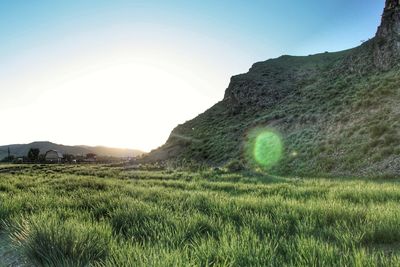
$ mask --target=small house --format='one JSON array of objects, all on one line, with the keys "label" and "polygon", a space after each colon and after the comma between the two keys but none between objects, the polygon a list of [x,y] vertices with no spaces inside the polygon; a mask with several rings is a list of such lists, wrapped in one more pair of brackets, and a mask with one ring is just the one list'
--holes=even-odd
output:
[{"label": "small house", "polygon": [[50,150],[46,152],[45,157],[46,162],[56,163],[60,163],[61,162],[63,158],[63,154],[61,152],[54,150]]}]

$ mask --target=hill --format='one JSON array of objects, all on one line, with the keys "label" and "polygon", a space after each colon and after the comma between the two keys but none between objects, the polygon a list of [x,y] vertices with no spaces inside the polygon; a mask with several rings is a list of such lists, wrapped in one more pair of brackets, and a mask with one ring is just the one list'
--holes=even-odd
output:
[{"label": "hill", "polygon": [[143,154],[143,152],[138,150],[128,149],[111,148],[99,146],[95,147],[85,146],[67,146],[59,144],[48,142],[35,142],[27,144],[16,144],[12,145],[0,146],[0,159],[1,159],[7,156],[7,149],[10,148],[11,154],[18,157],[22,156],[26,156],[30,148],[39,148],[41,153],[44,153],[49,150],[56,150],[66,154],[81,155],[85,155],[89,153],[94,153],[100,156],[125,157],[130,157],[137,156]]},{"label": "hill", "polygon": [[277,174],[310,175],[400,175],[400,84],[400,3],[396,0],[387,0],[381,24],[375,37],[355,48],[346,51],[305,56],[286,56],[257,63],[252,66],[248,73],[232,77],[223,100],[192,120],[177,126],[172,132],[166,144],[150,153],[147,159],[153,161],[171,160],[176,161],[194,161],[217,166],[222,165],[234,159],[240,160],[249,167],[255,167],[255,151],[254,144],[260,132],[269,131],[278,136],[282,145],[282,153],[277,161],[267,167],[269,172]]}]

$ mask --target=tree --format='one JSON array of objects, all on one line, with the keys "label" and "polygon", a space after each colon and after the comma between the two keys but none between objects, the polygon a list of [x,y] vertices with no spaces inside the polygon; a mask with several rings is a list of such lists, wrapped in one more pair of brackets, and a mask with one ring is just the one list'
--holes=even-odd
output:
[{"label": "tree", "polygon": [[97,155],[93,153],[89,153],[86,155],[86,159],[96,159]]},{"label": "tree", "polygon": [[31,162],[37,162],[39,159],[40,150],[37,148],[30,148],[30,150],[28,152],[27,157],[30,163]]},{"label": "tree", "polygon": [[75,156],[71,154],[66,154],[62,155],[64,156],[64,161],[70,163],[74,160],[75,160]]},{"label": "tree", "polygon": [[38,159],[39,163],[45,163],[46,161],[45,154],[40,154]]}]

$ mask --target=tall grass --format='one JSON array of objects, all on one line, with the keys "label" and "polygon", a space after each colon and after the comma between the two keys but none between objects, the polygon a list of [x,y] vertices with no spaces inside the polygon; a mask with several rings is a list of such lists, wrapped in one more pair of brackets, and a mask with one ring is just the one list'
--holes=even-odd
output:
[{"label": "tall grass", "polygon": [[398,180],[324,179],[273,178],[268,176],[205,171],[194,173],[179,171],[148,171],[98,166],[60,166],[55,165],[40,168],[30,167],[9,173],[3,172],[0,178],[0,218],[3,222],[1,229],[9,235],[17,250],[26,255],[31,263],[38,266],[369,266],[400,266],[399,246],[400,242],[400,184]]},{"label": "tall grass", "polygon": [[36,264],[40,266],[86,266],[92,263],[99,262],[107,257],[111,240],[111,228],[106,224],[98,223],[94,224],[86,221],[81,221],[77,219],[64,219],[60,216],[55,216],[45,212],[30,217],[29,221],[22,219],[9,225],[10,236],[21,248],[26,255],[30,259]]}]

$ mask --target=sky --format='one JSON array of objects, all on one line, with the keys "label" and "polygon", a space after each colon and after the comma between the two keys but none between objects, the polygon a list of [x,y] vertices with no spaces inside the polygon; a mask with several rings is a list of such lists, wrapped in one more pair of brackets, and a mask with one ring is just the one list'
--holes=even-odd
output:
[{"label": "sky", "polygon": [[384,4],[384,0],[246,0],[201,0],[196,1],[170,0],[59,0],[0,0],[0,145],[46,141],[69,145],[101,145],[149,151],[163,144],[175,126],[193,118],[222,99],[231,76],[247,72],[253,63],[284,55],[307,55],[328,51],[333,52],[357,46],[364,40],[373,37],[379,24]]}]

